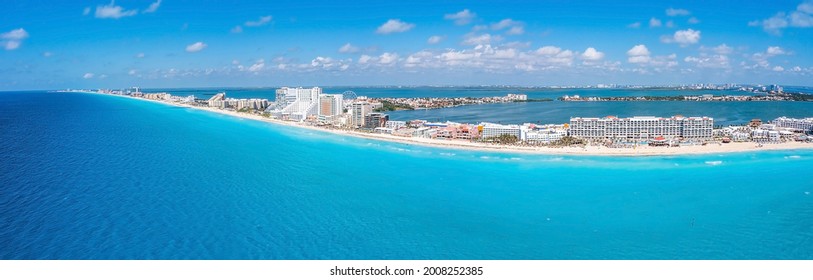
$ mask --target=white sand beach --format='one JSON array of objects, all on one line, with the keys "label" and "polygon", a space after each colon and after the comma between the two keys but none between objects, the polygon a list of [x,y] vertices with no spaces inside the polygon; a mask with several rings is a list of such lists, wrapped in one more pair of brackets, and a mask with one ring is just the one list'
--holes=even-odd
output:
[{"label": "white sand beach", "polygon": [[668,156],[673,155],[727,153],[769,150],[813,149],[813,143],[795,142],[788,142],[772,144],[764,144],[760,147],[757,143],[750,142],[700,145],[695,146],[665,147],[639,146],[632,148],[610,148],[602,146],[568,147],[518,146],[451,140],[395,136],[388,134],[381,134],[350,130],[335,129],[308,125],[303,123],[266,118],[258,115],[206,107],[200,107],[183,104],[119,95],[90,92],[82,92],[87,93],[115,96],[159,103],[174,106],[202,110],[242,118],[288,126],[292,126],[342,135],[385,141],[395,142],[410,145],[418,145],[444,148],[516,153],[566,155],[622,156]]}]

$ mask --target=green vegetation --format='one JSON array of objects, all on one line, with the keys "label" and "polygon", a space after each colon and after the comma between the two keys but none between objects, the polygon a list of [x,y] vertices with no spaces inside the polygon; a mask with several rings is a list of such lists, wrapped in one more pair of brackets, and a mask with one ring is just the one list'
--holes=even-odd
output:
[{"label": "green vegetation", "polygon": [[392,111],[405,110],[414,110],[414,108],[408,105],[404,104],[393,103],[389,101],[382,101],[382,106],[381,108],[377,108],[373,111],[378,112]]},{"label": "green vegetation", "polygon": [[570,136],[565,136],[559,140],[551,143],[552,146],[563,146],[580,145],[585,143],[580,139]]},{"label": "green vegetation", "polygon": [[790,95],[790,99],[794,101],[813,101],[813,95],[809,94],[799,93],[788,93],[786,94]]},{"label": "green vegetation", "polygon": [[519,141],[518,137],[516,135],[502,134],[501,135],[487,138],[485,140],[489,142],[495,142],[501,144],[511,144],[515,143]]}]

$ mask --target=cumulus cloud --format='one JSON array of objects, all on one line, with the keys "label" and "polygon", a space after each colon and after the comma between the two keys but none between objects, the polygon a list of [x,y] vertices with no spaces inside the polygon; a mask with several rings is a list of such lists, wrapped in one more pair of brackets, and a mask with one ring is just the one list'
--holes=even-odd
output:
[{"label": "cumulus cloud", "polygon": [[339,48],[338,51],[340,53],[355,53],[359,51],[359,48],[350,44],[351,43],[346,43],[346,44]]},{"label": "cumulus cloud", "polygon": [[682,9],[676,9],[669,7],[671,8],[666,9],[666,15],[671,17],[680,16],[686,16],[690,15],[690,12],[688,10]]},{"label": "cumulus cloud", "polygon": [[198,52],[202,50],[207,47],[207,44],[206,44],[202,42],[197,42],[189,45],[185,48],[186,52],[195,53],[193,52]]},{"label": "cumulus cloud", "polygon": [[89,15],[92,9],[90,8],[92,7],[85,7],[83,10],[83,16],[85,16]]},{"label": "cumulus cloud", "polygon": [[696,24],[700,23],[700,20],[695,17],[692,17],[687,20],[687,22],[690,24]]},{"label": "cumulus cloud", "polygon": [[144,58],[145,56],[145,54],[143,53],[139,53],[134,57],[139,58]]},{"label": "cumulus cloud", "polygon": [[649,26],[652,28],[658,27],[662,26],[662,21],[654,17],[652,17],[649,21]]},{"label": "cumulus cloud", "polygon": [[771,46],[766,50],[766,54],[767,54],[770,56],[783,55],[787,53],[785,50],[780,47],[776,46]]},{"label": "cumulus cloud", "polygon": [[798,5],[796,10],[788,12],[779,12],[768,19],[752,21],[747,24],[750,26],[757,26],[762,27],[764,31],[777,36],[781,35],[783,29],[791,27],[800,28],[806,28],[813,27],[813,1],[808,0]]},{"label": "cumulus cloud", "polygon": [[449,20],[453,20],[456,25],[466,25],[470,23],[476,16],[476,14],[471,12],[467,9],[465,9],[461,11],[456,13],[444,15],[444,19]]},{"label": "cumulus cloud", "polygon": [[100,5],[96,7],[95,16],[97,18],[107,18],[118,19],[124,17],[134,16],[138,13],[138,9],[128,10],[125,9],[121,6],[116,5],[114,1],[111,1],[111,3],[106,5]]},{"label": "cumulus cloud", "polygon": [[684,58],[684,62],[692,64],[699,68],[714,68],[721,69],[730,68],[730,60],[728,56],[723,54],[716,54],[710,55],[706,54],[702,54],[696,57],[692,56],[688,56]]},{"label": "cumulus cloud", "polygon": [[715,53],[722,54],[729,54],[733,52],[733,48],[730,47],[725,44],[722,44],[718,46],[713,48],[713,50]]},{"label": "cumulus cloud", "polygon": [[144,10],[143,13],[151,13],[155,12],[159,8],[162,1],[163,0],[157,0],[157,1],[150,4],[147,9]]},{"label": "cumulus cloud", "polygon": [[524,23],[520,21],[516,21],[508,18],[495,23],[491,23],[490,28],[493,30],[500,30],[507,29],[506,34],[511,35],[520,35],[524,33]]},{"label": "cumulus cloud", "polygon": [[633,28],[635,29],[640,28],[641,24],[640,22],[636,22],[632,23],[626,26],[629,28]]},{"label": "cumulus cloud", "polygon": [[250,27],[256,27],[265,25],[271,21],[272,20],[272,16],[268,15],[269,16],[263,16],[258,19],[259,20],[253,21],[246,21],[244,24],[245,26]]},{"label": "cumulus cloud", "polygon": [[232,33],[242,33],[243,31],[243,30],[242,26],[238,26],[240,25],[236,26],[229,31]]},{"label": "cumulus cloud", "polygon": [[495,36],[489,35],[491,34],[486,33],[486,34],[477,35],[471,34],[466,37],[462,43],[462,44],[467,45],[477,45],[492,44],[493,42],[497,42],[502,40],[503,39],[499,35]]},{"label": "cumulus cloud", "polygon": [[389,20],[377,28],[376,33],[380,34],[384,34],[399,33],[408,31],[415,27],[415,24],[409,23],[404,22],[399,19],[389,19]]},{"label": "cumulus cloud", "polygon": [[94,77],[95,75],[92,73],[86,73],[83,75],[83,79],[90,79]]},{"label": "cumulus cloud", "polygon": [[648,49],[645,45],[641,44],[642,45],[636,45],[627,51],[628,58],[628,62],[633,63],[641,64],[642,63],[648,63],[651,59],[650,55],[652,55]]},{"label": "cumulus cloud", "polygon": [[436,35],[432,36],[427,39],[427,43],[430,44],[436,44],[441,42],[444,38],[444,37]]},{"label": "cumulus cloud", "polygon": [[248,70],[250,72],[257,72],[261,70],[265,67],[264,59],[259,59],[259,60],[249,67]]},{"label": "cumulus cloud", "polygon": [[664,43],[676,43],[682,45],[680,46],[685,46],[696,43],[700,40],[701,36],[701,31],[697,31],[692,29],[685,30],[679,30],[674,33],[672,37],[666,36],[661,37],[661,41]]},{"label": "cumulus cloud", "polygon": [[14,29],[10,31],[0,34],[0,42],[6,50],[14,50],[20,47],[22,41],[29,37],[29,34],[22,28],[17,28],[19,29]]},{"label": "cumulus cloud", "polygon": [[587,61],[596,61],[600,60],[604,58],[604,53],[598,51],[594,48],[592,47],[588,47],[581,55],[581,59]]},{"label": "cumulus cloud", "polygon": [[54,54],[52,53],[47,51],[42,53],[43,57],[50,57]]},{"label": "cumulus cloud", "polygon": [[771,69],[776,72],[780,72],[784,71],[784,68],[780,66],[776,66]]}]

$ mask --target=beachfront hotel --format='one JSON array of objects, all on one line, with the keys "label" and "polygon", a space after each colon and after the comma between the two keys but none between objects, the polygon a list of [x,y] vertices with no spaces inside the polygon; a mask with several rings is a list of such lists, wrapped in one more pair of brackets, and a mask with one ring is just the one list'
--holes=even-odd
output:
[{"label": "beachfront hotel", "polygon": [[487,139],[501,136],[502,135],[507,135],[514,136],[518,139],[522,139],[521,134],[521,129],[519,125],[506,125],[490,123],[483,123],[480,125],[482,128],[482,133],[481,135],[483,139]]},{"label": "beachfront hotel", "polygon": [[813,132],[813,118],[807,118],[801,119],[782,117],[780,117],[772,121],[772,125],[773,124],[780,128],[786,128],[800,132]]},{"label": "beachfront hotel", "polygon": [[299,121],[303,121],[310,115],[317,115],[319,107],[319,97],[322,93],[322,89],[318,87],[308,88],[293,88],[283,87],[276,90],[275,107],[269,111],[270,114],[278,118]]},{"label": "beachfront hotel", "polygon": [[713,119],[708,117],[691,117],[675,116],[668,118],[645,116],[639,116],[628,118],[619,118],[612,116],[602,118],[586,118],[576,117],[570,119],[569,130],[570,136],[591,140],[632,140],[639,141],[650,140],[656,137],[663,137],[667,139],[683,138],[688,139],[707,140],[712,138]]}]

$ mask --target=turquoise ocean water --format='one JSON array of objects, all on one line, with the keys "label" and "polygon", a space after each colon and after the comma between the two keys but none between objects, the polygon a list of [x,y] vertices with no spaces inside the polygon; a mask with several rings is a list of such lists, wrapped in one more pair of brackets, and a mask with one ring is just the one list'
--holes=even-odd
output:
[{"label": "turquoise ocean water", "polygon": [[5,259],[813,259],[813,150],[774,151],[665,157],[611,157],[510,154],[430,148],[346,137],[258,122],[194,110],[110,96],[37,92],[0,92],[0,258]]}]

